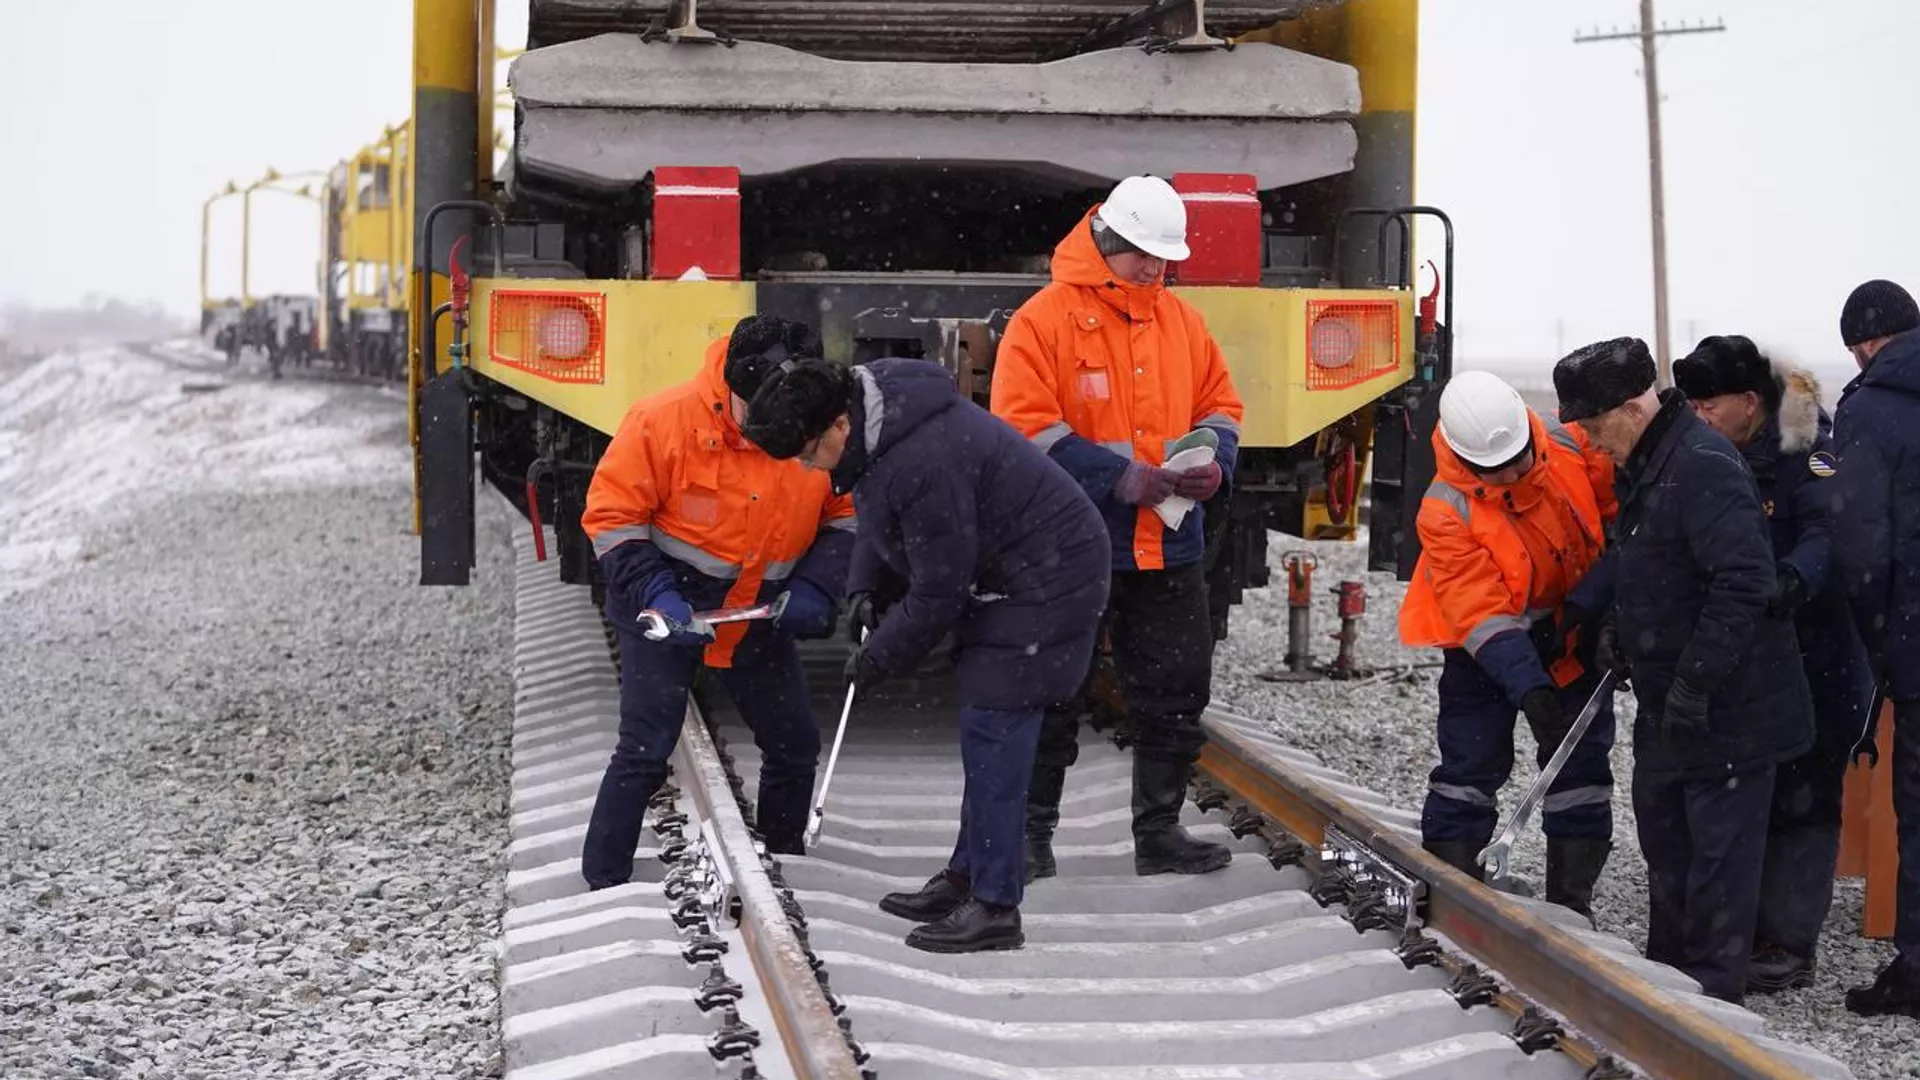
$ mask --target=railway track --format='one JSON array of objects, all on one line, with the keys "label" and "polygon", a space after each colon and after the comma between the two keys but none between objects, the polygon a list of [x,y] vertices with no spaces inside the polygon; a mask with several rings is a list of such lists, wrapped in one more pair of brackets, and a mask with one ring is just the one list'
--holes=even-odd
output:
[{"label": "railway track", "polygon": [[[1491,893],[1423,855],[1415,817],[1267,735],[1256,721],[1216,711],[1188,827],[1237,849],[1227,870],[1197,878],[1132,875],[1127,753],[1090,732],[1069,781],[1056,845],[1061,875],[1030,887],[1023,910],[1029,944],[1021,951],[951,957],[905,948],[906,924],[876,909],[881,893],[915,887],[946,860],[962,788],[950,688],[932,671],[857,708],[834,782],[824,834],[807,857],[769,860],[753,845],[741,793],[754,791],[759,763],[750,736],[725,700],[697,701],[674,761],[674,780],[652,810],[632,884],[588,895],[577,874],[580,840],[617,726],[617,683],[605,626],[581,587],[562,586],[523,535],[518,558],[513,830],[502,958],[502,1012],[509,1080],[708,1077],[1116,1080],[1419,1078],[1848,1077],[1847,1069],[1826,1055],[1767,1038],[1753,1013],[1700,997],[1693,982],[1561,909]],[[831,687],[838,666],[821,663],[822,689]],[[823,697],[818,714],[829,724],[838,709]]]}]

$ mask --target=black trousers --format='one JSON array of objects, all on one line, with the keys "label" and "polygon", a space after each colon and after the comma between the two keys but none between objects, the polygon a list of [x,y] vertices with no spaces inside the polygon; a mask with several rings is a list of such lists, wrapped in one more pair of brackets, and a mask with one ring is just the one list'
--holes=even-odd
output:
[{"label": "black trousers", "polygon": [[1831,903],[1840,839],[1847,749],[1817,744],[1811,751],[1779,767],[1774,784],[1755,940],[1779,946],[1796,957],[1812,959]]},{"label": "black trousers", "polygon": [[1742,1001],[1754,935],[1775,772],[1771,765],[1721,777],[1677,780],[1635,778],[1633,796],[1637,830],[1648,871],[1649,903],[1647,958],[1672,965],[1697,980],[1707,995],[1731,1002]]},{"label": "black trousers", "polygon": [[1892,750],[1893,784],[1893,802],[1896,815],[1899,862],[1897,881],[1895,941],[1902,965],[1920,982],[1920,701],[1895,702],[1895,727]]},{"label": "black trousers", "polygon": [[[1213,640],[1203,568],[1197,565],[1156,571],[1123,571],[1113,574],[1103,625],[1111,630],[1116,672],[1122,687],[1137,754],[1150,760],[1189,763],[1196,761],[1205,739],[1198,719],[1210,701]],[[1036,756],[1035,801],[1058,803],[1059,791],[1049,789],[1044,773],[1058,773],[1077,761],[1077,733],[1082,704],[1079,698],[1046,709]],[[1097,648],[1080,694],[1082,698],[1100,658]]]}]

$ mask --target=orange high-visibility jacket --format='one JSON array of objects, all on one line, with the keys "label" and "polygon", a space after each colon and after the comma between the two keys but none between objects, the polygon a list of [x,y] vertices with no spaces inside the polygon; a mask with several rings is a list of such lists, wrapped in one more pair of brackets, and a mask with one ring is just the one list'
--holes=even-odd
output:
[{"label": "orange high-visibility jacket", "polygon": [[[827,472],[808,469],[796,460],[777,461],[746,440],[733,419],[724,373],[727,339],[711,344],[701,371],[691,380],[633,404],[595,471],[581,523],[601,560],[621,544],[640,540],[708,577],[732,583],[725,594],[725,606],[751,605],[758,599],[763,583],[788,579],[822,530],[854,530],[855,522],[852,498],[833,494]],[[747,624],[725,624],[704,654],[708,666],[728,667]]]},{"label": "orange high-visibility jacket", "polygon": [[[1416,520],[1422,550],[1400,611],[1399,630],[1405,645],[1466,649],[1478,657],[1485,644],[1509,630],[1526,633],[1537,619],[1551,617],[1565,601],[1569,592],[1603,555],[1605,526],[1617,513],[1611,460],[1588,444],[1584,434],[1529,411],[1536,461],[1533,469],[1513,485],[1490,485],[1476,476],[1435,431],[1436,478],[1424,496]],[[1580,676],[1580,665],[1568,657],[1547,674],[1563,687]],[[1489,672],[1511,686],[1505,672]]]},{"label": "orange high-visibility jacket", "polygon": [[1202,509],[1196,506],[1177,530],[1168,530],[1151,508],[1126,505],[1113,498],[1113,486],[1131,460],[1164,463],[1169,445],[1198,426],[1211,427],[1220,438],[1218,460],[1229,481],[1236,461],[1243,407],[1222,354],[1199,313],[1158,282],[1147,288],[1117,282],[1092,241],[1093,208],[1056,247],[1051,264],[1052,282],[1016,311],[996,354],[991,389],[991,410],[1046,451],[1082,484],[1104,515],[1114,542],[1113,568],[1153,570],[1198,563],[1204,551]]}]

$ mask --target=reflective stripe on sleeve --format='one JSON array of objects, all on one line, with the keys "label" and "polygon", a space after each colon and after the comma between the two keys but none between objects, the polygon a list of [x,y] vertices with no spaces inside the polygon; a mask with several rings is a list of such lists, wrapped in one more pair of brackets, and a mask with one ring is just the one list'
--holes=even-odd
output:
[{"label": "reflective stripe on sleeve", "polygon": [[1071,427],[1064,422],[1057,422],[1029,436],[1030,441],[1042,450],[1049,452],[1059,441],[1072,433]]},{"label": "reflective stripe on sleeve", "polygon": [[630,541],[646,541],[652,539],[652,527],[645,525],[623,526],[594,535],[591,539],[596,558],[603,557],[619,544]]}]

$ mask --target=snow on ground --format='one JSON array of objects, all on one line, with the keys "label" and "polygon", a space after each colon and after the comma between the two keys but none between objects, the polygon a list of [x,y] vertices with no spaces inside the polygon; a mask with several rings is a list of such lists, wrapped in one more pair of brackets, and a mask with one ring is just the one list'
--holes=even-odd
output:
[{"label": "snow on ground", "polygon": [[[1274,535],[1270,541],[1273,587],[1248,591],[1244,605],[1234,608],[1229,637],[1216,650],[1214,703],[1269,723],[1276,733],[1385,795],[1397,805],[1417,812],[1425,799],[1428,772],[1436,763],[1437,665],[1439,651],[1401,647],[1395,620],[1406,587],[1389,574],[1365,572],[1365,539],[1352,543],[1311,543]],[[1893,954],[1891,943],[1861,937],[1864,882],[1840,881],[1820,948],[1815,986],[1807,990],[1747,997],[1746,1007],[1766,1018],[1775,1036],[1823,1050],[1848,1064],[1859,1079],[1920,1076],[1920,1022],[1900,1017],[1860,1018],[1844,1010],[1843,990],[1868,983]],[[1364,580],[1370,597],[1356,653],[1359,664],[1376,669],[1377,677],[1357,682],[1274,683],[1258,676],[1285,668],[1288,610],[1280,557],[1295,550],[1311,551],[1320,563],[1314,579],[1314,656],[1331,660],[1336,644],[1326,637],[1339,627],[1331,590],[1339,580]],[[1594,908],[1600,927],[1645,947],[1646,882],[1631,803],[1633,698],[1616,696],[1617,734],[1610,760],[1614,775],[1614,848],[1597,890]],[[1517,723],[1515,772],[1500,797],[1502,824],[1537,776],[1534,743],[1524,723]],[[1545,845],[1537,816],[1515,845],[1513,873],[1539,886],[1544,880]]]},{"label": "snow on ground", "polygon": [[0,385],[0,551],[7,553],[0,604],[0,944],[0,1076],[8,1080],[289,1078],[296,1080],[464,1079],[499,1074],[495,960],[506,842],[506,750],[511,724],[511,558],[502,503],[483,499],[475,585],[457,590],[417,586],[404,407],[390,394],[351,384],[263,383],[247,370],[204,372],[192,352],[107,350],[53,357]]},{"label": "snow on ground", "polygon": [[[407,458],[395,451],[394,434],[405,435],[405,416],[391,406],[373,410],[341,402],[377,399],[377,392],[313,383],[268,383],[241,372],[196,366],[194,352],[110,348],[50,356],[0,382],[0,601],[44,583],[100,554],[83,543],[83,534],[189,493],[334,485],[406,476]],[[137,541],[104,528],[101,543]]]}]

